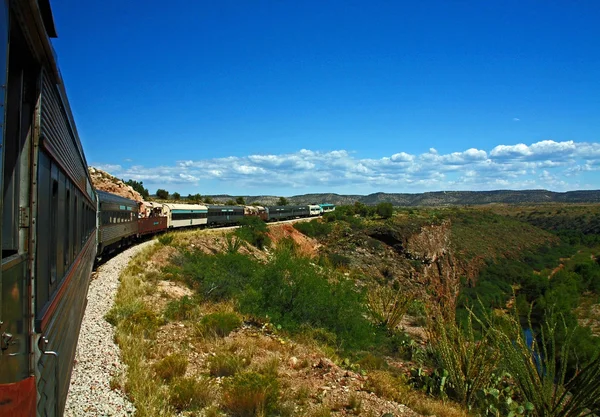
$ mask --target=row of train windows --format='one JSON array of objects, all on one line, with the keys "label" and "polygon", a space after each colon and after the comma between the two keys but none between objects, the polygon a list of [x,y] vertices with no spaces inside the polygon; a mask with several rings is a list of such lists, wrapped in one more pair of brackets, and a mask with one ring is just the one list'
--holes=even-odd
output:
[{"label": "row of train windows", "polygon": [[239,215],[243,215],[243,210],[233,210],[231,211],[210,211],[209,213],[211,217],[216,216],[226,216]]},{"label": "row of train windows", "polygon": [[44,306],[58,289],[60,284],[84,249],[86,243],[94,232],[96,224],[96,212],[93,205],[56,164],[44,153],[40,151],[38,178],[38,234],[37,291],[37,313],[41,311]]},{"label": "row of train windows", "polygon": [[172,221],[181,220],[202,219],[207,218],[207,213],[205,212],[198,212],[196,213],[172,213]]},{"label": "row of train windows", "polygon": [[136,214],[130,211],[102,211],[101,216],[101,225],[124,223],[129,222],[136,220]]}]

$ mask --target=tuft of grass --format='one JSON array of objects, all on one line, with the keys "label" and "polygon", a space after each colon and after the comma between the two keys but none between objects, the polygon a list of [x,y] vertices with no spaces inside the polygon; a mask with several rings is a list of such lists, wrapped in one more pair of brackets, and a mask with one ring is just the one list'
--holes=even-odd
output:
[{"label": "tuft of grass", "polygon": [[232,312],[218,312],[206,315],[200,320],[200,322],[197,327],[198,334],[207,337],[224,337],[240,326],[242,322],[241,318],[236,314]]},{"label": "tuft of grass", "polygon": [[279,392],[279,384],[276,378],[254,372],[246,372],[237,374],[223,384],[222,406],[234,417],[244,417],[265,416],[277,408]]},{"label": "tuft of grass", "polygon": [[197,308],[197,301],[190,297],[186,295],[180,299],[169,302],[165,308],[164,315],[167,319],[172,320],[188,320],[194,318],[196,314]]},{"label": "tuft of grass", "polygon": [[154,372],[158,377],[167,382],[172,380],[177,377],[180,377],[184,375],[187,369],[188,363],[187,357],[181,354],[173,354],[165,357],[153,365]]},{"label": "tuft of grass", "polygon": [[213,392],[208,380],[204,378],[198,379],[192,377],[188,378],[182,377],[174,380],[169,386],[169,403],[178,411],[191,410],[195,410],[203,408],[211,404],[214,399]]},{"label": "tuft of grass", "polygon": [[233,376],[241,370],[248,366],[250,361],[246,358],[242,356],[228,352],[220,352],[208,359],[209,371],[210,375],[216,377],[224,377]]}]

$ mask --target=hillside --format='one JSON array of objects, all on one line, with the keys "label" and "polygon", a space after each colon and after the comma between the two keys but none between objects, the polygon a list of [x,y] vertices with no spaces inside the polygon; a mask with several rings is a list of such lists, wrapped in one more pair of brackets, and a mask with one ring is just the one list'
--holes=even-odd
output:
[{"label": "hillside", "polygon": [[[573,191],[561,193],[544,190],[499,190],[495,191],[444,191],[413,194],[401,193],[375,193],[367,195],[342,195],[334,193],[322,193],[298,195],[287,197],[290,204],[331,203],[338,205],[351,204],[357,201],[369,205],[375,205],[381,202],[389,202],[396,206],[416,207],[421,206],[481,205],[495,203],[514,204],[568,203],[595,203],[600,202],[600,190],[587,190]],[[277,204],[278,196],[243,196],[248,204],[257,203],[265,205],[272,205]],[[225,195],[210,196],[215,200],[222,202],[233,199],[235,196]]]}]

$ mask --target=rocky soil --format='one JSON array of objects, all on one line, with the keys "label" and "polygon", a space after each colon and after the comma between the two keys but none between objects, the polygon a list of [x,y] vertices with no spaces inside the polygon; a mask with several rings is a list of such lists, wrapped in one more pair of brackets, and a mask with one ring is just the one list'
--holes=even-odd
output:
[{"label": "rocky soil", "polygon": [[105,191],[114,194],[140,202],[143,202],[143,197],[130,186],[126,184],[121,180],[98,168],[90,167],[89,171],[92,181],[93,187],[97,190]]},{"label": "rocky soil", "polygon": [[119,348],[114,342],[114,328],[103,318],[112,306],[119,283],[119,275],[122,270],[135,255],[145,247],[155,242],[149,241],[128,249],[109,260],[98,268],[93,274],[88,293],[88,302],[80,333],[66,406],[65,413],[66,417],[87,416],[122,416],[133,415],[135,408],[125,397],[122,393],[111,389],[110,382],[113,377],[124,370],[119,357]]}]

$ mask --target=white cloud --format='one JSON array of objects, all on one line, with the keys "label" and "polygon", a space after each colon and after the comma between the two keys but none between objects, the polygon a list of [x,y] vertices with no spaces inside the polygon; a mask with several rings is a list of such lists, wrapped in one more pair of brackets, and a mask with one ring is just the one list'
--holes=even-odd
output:
[{"label": "white cloud", "polygon": [[503,188],[548,188],[559,191],[573,189],[580,184],[600,183],[600,144],[545,140],[531,144],[499,145],[489,151],[473,148],[443,154],[433,148],[421,154],[413,154],[399,150],[391,155],[378,158],[361,158],[356,153],[346,150],[323,151],[303,149],[293,153],[238,156],[199,160],[184,160],[175,162],[170,166],[145,167],[138,165],[127,168],[117,164],[97,164],[96,166],[120,178],[133,179],[161,187],[172,183],[181,188],[180,192],[223,193],[268,193],[275,189],[293,188],[297,193],[308,192],[343,191],[368,193],[382,190],[389,192],[419,192],[445,189],[484,190]]}]

